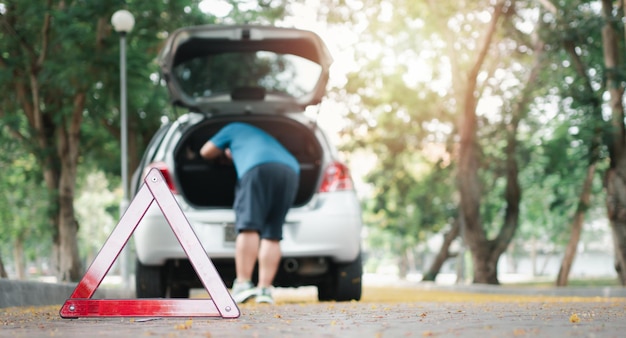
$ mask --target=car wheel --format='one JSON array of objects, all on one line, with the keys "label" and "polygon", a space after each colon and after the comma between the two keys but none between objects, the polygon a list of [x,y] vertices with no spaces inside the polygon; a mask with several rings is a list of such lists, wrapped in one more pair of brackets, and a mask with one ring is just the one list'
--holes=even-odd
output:
[{"label": "car wheel", "polygon": [[362,291],[362,259],[360,253],[355,260],[346,264],[339,264],[332,274],[330,279],[325,282],[318,285],[318,299],[321,301],[328,301],[330,300],[341,301],[360,300]]},{"label": "car wheel", "polygon": [[178,284],[174,284],[169,286],[169,298],[189,298],[190,294],[190,287],[186,285]]},{"label": "car wheel", "polygon": [[142,264],[138,259],[136,265],[135,277],[136,279],[136,298],[164,298],[166,290],[163,275],[163,268],[160,266],[151,266]]}]

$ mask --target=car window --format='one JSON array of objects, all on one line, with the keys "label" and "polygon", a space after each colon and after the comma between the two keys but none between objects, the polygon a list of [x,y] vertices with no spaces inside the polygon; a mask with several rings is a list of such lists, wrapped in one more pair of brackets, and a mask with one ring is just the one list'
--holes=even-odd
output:
[{"label": "car window", "polygon": [[282,54],[266,51],[256,51],[252,52],[228,52],[193,58],[176,65],[173,70],[173,74],[182,91],[187,95],[193,98],[210,97],[216,95],[232,94],[242,88],[258,88],[262,90],[262,95],[269,94],[278,94],[298,98],[308,94],[314,90],[322,71],[322,67],[316,63],[301,57],[289,54]]},{"label": "car window", "polygon": [[169,122],[160,127],[151,139],[147,147],[143,157],[141,161],[142,166],[146,165],[153,160],[156,152],[163,140],[166,133],[170,128],[173,123]]}]

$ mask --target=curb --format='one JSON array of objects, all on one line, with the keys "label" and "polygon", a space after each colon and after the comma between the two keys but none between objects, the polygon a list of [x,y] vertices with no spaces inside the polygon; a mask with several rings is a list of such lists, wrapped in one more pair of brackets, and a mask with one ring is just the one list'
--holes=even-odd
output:
[{"label": "curb", "polygon": [[588,297],[617,298],[622,298],[626,297],[626,288],[614,286],[598,287],[517,287],[502,285],[489,285],[481,284],[463,285],[447,286],[429,285],[428,284],[419,286],[424,289],[448,290],[448,291],[473,293],[492,294],[524,295],[543,296],[574,297]]},{"label": "curb", "polygon": [[[489,294],[527,295],[546,296],[579,297],[626,298],[626,288],[613,286],[601,287],[511,287],[504,285],[483,285],[479,284],[459,285],[439,285],[434,283],[424,282],[415,283],[409,282],[401,282],[399,283],[390,283],[394,286],[407,287],[425,290],[440,290],[444,291]],[[0,279],[0,308],[28,306],[39,306],[63,304],[72,294],[77,284],[73,283],[47,283],[43,282]],[[135,295],[132,289],[124,289],[101,287],[96,290],[93,299],[134,299]],[[383,286],[378,283],[365,283],[374,286]]]},{"label": "curb", "polygon": [[[71,295],[76,287],[77,283],[50,283],[31,281],[21,281],[4,279],[0,279],[0,308],[28,306],[39,306],[63,304]],[[133,290],[114,289],[103,287],[96,290],[93,298],[135,298]]]},{"label": "curb", "polygon": [[367,285],[374,286],[392,286],[408,288],[413,288],[421,290],[431,290],[470,293],[489,294],[520,295],[543,296],[570,297],[591,297],[614,298],[626,298],[626,287],[614,286],[605,286],[573,287],[569,286],[563,287],[550,286],[532,287],[533,286],[526,287],[502,284],[500,285],[478,284],[456,284],[452,285],[444,284],[438,284],[435,282],[427,282],[421,281],[419,282],[409,281],[382,282],[367,283]]}]

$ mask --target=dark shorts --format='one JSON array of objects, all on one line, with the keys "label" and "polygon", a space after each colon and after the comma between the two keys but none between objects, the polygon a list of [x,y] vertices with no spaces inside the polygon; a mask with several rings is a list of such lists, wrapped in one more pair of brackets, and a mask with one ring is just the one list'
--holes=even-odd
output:
[{"label": "dark shorts", "polygon": [[234,208],[236,215],[236,229],[240,232],[244,230],[251,230],[259,232],[261,238],[282,240],[282,229],[287,213],[292,206],[298,189],[299,175],[292,169],[284,164],[274,163],[266,163],[253,168],[244,175],[238,182],[236,186]]}]

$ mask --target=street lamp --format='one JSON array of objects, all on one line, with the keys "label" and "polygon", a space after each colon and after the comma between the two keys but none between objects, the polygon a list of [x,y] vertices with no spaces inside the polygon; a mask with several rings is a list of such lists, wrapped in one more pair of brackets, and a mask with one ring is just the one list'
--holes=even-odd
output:
[{"label": "street lamp", "polygon": [[123,196],[120,211],[124,212],[128,205],[128,198],[128,157],[127,150],[128,146],[127,133],[127,121],[126,74],[126,34],[132,30],[135,22],[133,15],[128,10],[118,10],[112,15],[111,22],[114,28],[120,35],[120,106],[121,120],[120,124],[121,132],[121,176],[123,188]]},{"label": "street lamp", "polygon": [[[125,212],[129,204],[128,183],[128,143],[127,124],[126,69],[126,34],[132,30],[135,22],[133,15],[128,10],[118,10],[113,15],[111,19],[111,23],[120,36],[120,104],[121,152],[121,177],[123,189],[123,196],[120,205],[120,217]],[[120,258],[122,278],[125,286],[128,287],[129,281],[127,250],[125,245]]]}]

